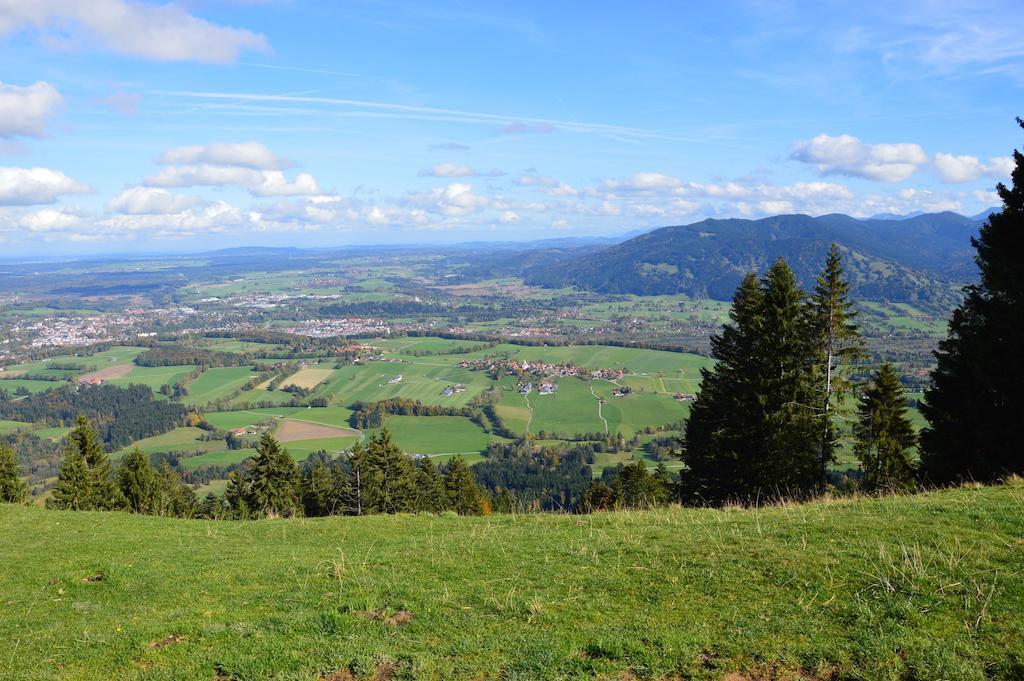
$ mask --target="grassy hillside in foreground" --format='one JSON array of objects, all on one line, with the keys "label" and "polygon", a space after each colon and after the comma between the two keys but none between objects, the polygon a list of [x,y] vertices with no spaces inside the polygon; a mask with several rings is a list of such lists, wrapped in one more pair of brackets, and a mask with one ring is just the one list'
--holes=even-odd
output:
[{"label": "grassy hillside in foreground", "polygon": [[481,517],[389,516],[248,522],[181,521],[114,513],[76,513],[0,506],[0,601],[0,677],[12,679],[481,679],[633,679],[746,678],[970,679],[1022,678],[1024,664],[1024,483],[942,491],[906,497],[822,502],[752,511],[674,509],[575,516],[543,515]]}]

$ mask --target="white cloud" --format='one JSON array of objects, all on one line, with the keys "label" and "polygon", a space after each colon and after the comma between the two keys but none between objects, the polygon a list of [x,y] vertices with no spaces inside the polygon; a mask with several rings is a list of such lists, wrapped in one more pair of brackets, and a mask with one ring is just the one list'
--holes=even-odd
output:
[{"label": "white cloud", "polygon": [[65,231],[82,223],[83,218],[72,209],[60,208],[48,208],[22,215],[16,224],[34,233],[57,231]]},{"label": "white cloud", "polygon": [[195,61],[213,63],[231,63],[245,50],[268,51],[265,36],[246,30],[213,24],[190,14],[182,8],[172,4],[153,5],[124,0],[4,0],[0,7],[0,36],[25,29],[34,29],[42,35],[45,43],[58,48],[75,49],[96,45],[117,53],[162,61]]},{"label": "white cloud", "polygon": [[899,182],[907,179],[922,165],[928,162],[928,157],[919,145],[910,143],[892,144],[867,144],[850,135],[831,136],[822,133],[810,140],[798,141],[794,146],[791,156],[794,160],[814,165],[823,174],[840,174],[887,182]]},{"label": "white cloud", "polygon": [[7,84],[0,82],[0,138],[10,138],[16,136],[41,137],[45,136],[48,119],[53,112],[63,101],[58,90],[48,83],[40,81],[28,86],[20,86]]},{"label": "white cloud", "polygon": [[429,192],[411,193],[407,199],[407,203],[412,206],[449,217],[458,217],[478,211],[488,204],[488,198],[475,194],[471,185],[462,183],[453,183],[446,186],[435,188]]},{"label": "white cloud", "polygon": [[300,173],[290,182],[281,171],[271,170],[256,170],[248,168],[206,165],[176,166],[165,168],[155,175],[145,178],[145,185],[153,187],[222,186],[239,186],[249,191],[252,195],[260,197],[318,195],[323,193],[313,176],[306,173]]},{"label": "white cloud", "polygon": [[92,189],[87,184],[79,182],[58,171],[45,168],[27,168],[8,167],[0,169],[0,205],[28,205],[52,203],[61,195],[90,193]]},{"label": "white cloud", "polygon": [[240,143],[213,143],[206,145],[198,145],[178,147],[169,150],[162,155],[159,163],[171,165],[194,165],[198,164],[222,166],[244,167],[259,170],[281,170],[295,165],[290,161],[276,156],[264,145],[254,141]]},{"label": "white cloud", "polygon": [[520,219],[519,215],[513,211],[508,210],[501,213],[499,217],[500,222],[504,224],[512,224],[518,222]]},{"label": "white cloud", "polygon": [[418,175],[422,177],[498,177],[506,174],[502,171],[493,169],[488,171],[478,171],[472,167],[464,164],[442,163],[435,165],[429,169],[419,171]]},{"label": "white cloud", "polygon": [[605,186],[609,189],[643,191],[661,190],[682,187],[685,183],[678,178],[658,172],[641,172],[626,180],[605,180]]},{"label": "white cloud", "polygon": [[942,180],[949,183],[962,183],[976,180],[986,175],[1001,180],[1005,180],[1013,170],[1014,162],[1011,157],[993,157],[988,165],[983,163],[976,157],[967,155],[956,155],[944,153],[937,153],[934,158],[933,163]]},{"label": "white cloud", "polygon": [[1002,199],[995,191],[975,190],[973,194],[976,200],[990,207],[998,206],[1002,206]]},{"label": "white cloud", "polygon": [[137,186],[127,189],[109,201],[106,206],[108,211],[133,215],[163,215],[179,213],[183,211],[197,206],[203,203],[200,198],[193,196],[174,194],[164,189]]},{"label": "white cloud", "polygon": [[177,238],[199,234],[222,233],[232,229],[237,229],[250,225],[249,216],[238,207],[224,202],[217,202],[167,215],[151,214],[138,215],[132,214],[120,214],[108,216],[92,223],[91,230],[95,233],[126,236],[130,237],[139,233],[161,238]]}]

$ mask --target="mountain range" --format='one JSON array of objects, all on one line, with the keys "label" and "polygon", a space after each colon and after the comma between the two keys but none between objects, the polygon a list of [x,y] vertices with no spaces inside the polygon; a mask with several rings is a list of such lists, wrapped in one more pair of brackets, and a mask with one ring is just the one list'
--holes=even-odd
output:
[{"label": "mountain range", "polygon": [[520,274],[530,284],[551,287],[571,286],[596,292],[646,295],[679,294],[729,300],[745,273],[763,270],[780,256],[789,262],[802,286],[811,287],[832,242],[841,248],[854,291],[862,298],[946,307],[957,299],[959,286],[976,278],[972,241],[990,210],[977,216],[969,217],[950,212],[864,219],[837,214],[814,217],[803,215],[781,215],[756,220],[736,219],[709,219],[687,225],[661,227],[611,246],[586,248],[574,254],[571,249],[548,248],[525,252],[519,256]]}]

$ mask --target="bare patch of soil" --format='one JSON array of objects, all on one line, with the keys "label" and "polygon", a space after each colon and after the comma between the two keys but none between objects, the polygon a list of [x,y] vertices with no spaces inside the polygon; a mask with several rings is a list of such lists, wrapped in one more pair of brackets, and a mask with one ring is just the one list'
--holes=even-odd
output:
[{"label": "bare patch of soil", "polygon": [[400,626],[406,624],[414,619],[414,613],[407,610],[399,610],[389,617],[384,609],[376,611],[363,611],[355,613],[358,617],[370,620],[379,621],[390,626]]},{"label": "bare patch of soil", "polygon": [[187,637],[173,634],[169,634],[162,639],[152,641],[147,645],[151,649],[162,649],[174,644],[187,642]]},{"label": "bare patch of soil", "polygon": [[106,380],[122,378],[128,375],[133,369],[135,365],[129,364],[122,364],[107,367],[90,373],[82,375],[77,379],[81,382],[95,380]]},{"label": "bare patch of soil", "polygon": [[296,419],[287,418],[282,420],[274,435],[279,442],[285,443],[294,441],[355,436],[356,433],[348,429],[335,426],[307,422]]}]

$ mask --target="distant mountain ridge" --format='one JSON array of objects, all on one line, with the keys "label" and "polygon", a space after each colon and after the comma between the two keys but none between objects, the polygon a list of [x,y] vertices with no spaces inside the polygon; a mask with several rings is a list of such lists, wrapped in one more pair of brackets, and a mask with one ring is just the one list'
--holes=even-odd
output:
[{"label": "distant mountain ridge", "polygon": [[692,224],[659,228],[599,251],[568,257],[561,252],[555,268],[542,261],[528,264],[522,273],[527,283],[552,287],[571,286],[599,292],[652,295],[677,293],[728,300],[747,271],[762,271],[779,256],[788,259],[803,287],[811,287],[832,242],[842,248],[854,288],[862,298],[945,306],[957,297],[957,284],[972,280],[976,275],[971,242],[984,220],[946,211],[896,219],[888,218],[857,219],[840,213],[814,217],[806,215],[781,215],[756,220],[736,219],[708,219]]}]

